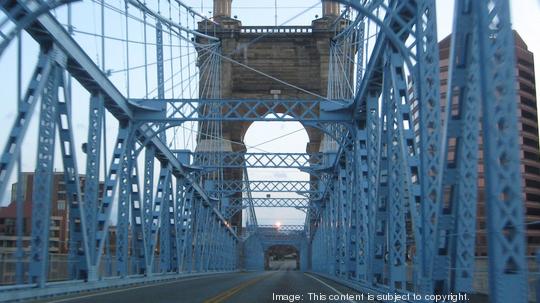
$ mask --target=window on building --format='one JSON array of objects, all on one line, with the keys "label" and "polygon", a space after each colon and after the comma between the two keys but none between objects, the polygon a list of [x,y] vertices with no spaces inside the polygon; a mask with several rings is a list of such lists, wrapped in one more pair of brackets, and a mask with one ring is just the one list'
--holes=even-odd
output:
[{"label": "window on building", "polygon": [[530,62],[527,60],[519,58],[518,60],[518,64],[520,64],[526,66],[531,66],[532,64],[532,62]]},{"label": "window on building", "polygon": [[538,118],[536,114],[536,113],[528,111],[522,110],[521,112],[521,116],[524,118],[529,119],[535,122],[536,122]]},{"label": "window on building", "polygon": [[11,192],[11,201],[15,201],[16,200],[17,184],[18,183],[14,183],[13,185],[12,183]]},{"label": "window on building", "polygon": [[535,95],[535,91],[534,88],[526,84],[522,83],[520,83],[520,89],[523,91],[528,93],[532,95]]},{"label": "window on building", "polygon": [[534,75],[524,70],[519,70],[519,75],[520,77],[529,81],[533,83],[535,83],[535,80]]},{"label": "window on building", "polygon": [[521,96],[521,101],[523,104],[533,108],[536,109],[536,102],[526,97]]},{"label": "window on building", "polygon": [[540,203],[540,195],[536,194],[528,193],[526,195],[526,199],[527,201],[538,202]]},{"label": "window on building", "polygon": [[540,175],[540,169],[539,167],[535,167],[527,165],[525,165],[525,172],[528,173],[539,175]]},{"label": "window on building", "polygon": [[538,161],[538,156],[534,153],[526,151],[524,151],[524,155],[525,159],[531,160]]},{"label": "window on building", "polygon": [[531,126],[524,123],[522,125],[523,132],[524,131],[535,135],[538,134],[538,128],[534,127]]},{"label": "window on building", "polygon": [[536,180],[526,179],[526,181],[525,182],[527,187],[531,187],[540,188],[540,182]]},{"label": "window on building", "polygon": [[528,146],[533,148],[538,149],[539,145],[539,142],[536,140],[524,137],[523,139],[523,143]]},{"label": "window on building", "polygon": [[58,200],[60,201],[57,201],[57,209],[60,210],[65,210],[66,208],[66,202],[62,200]]}]

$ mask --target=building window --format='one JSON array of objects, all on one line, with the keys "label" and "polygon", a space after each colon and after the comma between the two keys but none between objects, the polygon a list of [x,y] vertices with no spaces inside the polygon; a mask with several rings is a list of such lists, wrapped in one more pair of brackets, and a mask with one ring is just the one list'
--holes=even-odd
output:
[{"label": "building window", "polygon": [[523,143],[526,145],[535,149],[538,149],[539,145],[538,141],[536,140],[524,137],[523,139]]},{"label": "building window", "polygon": [[535,91],[534,88],[526,84],[522,83],[520,83],[520,88],[521,90],[526,92],[534,96],[535,95]]},{"label": "building window", "polygon": [[524,151],[524,155],[525,159],[537,161],[538,160],[538,156],[534,153],[526,151]]},{"label": "building window", "polygon": [[540,202],[540,195],[527,193],[526,196],[526,200],[529,201],[536,202]]},{"label": "building window", "polygon": [[519,70],[519,75],[520,77],[529,81],[532,83],[535,83],[535,79],[533,75],[528,72],[524,70]]},{"label": "building window", "polygon": [[535,180],[527,179],[526,180],[526,186],[529,187],[540,188],[540,182]]},{"label": "building window", "polygon": [[540,175],[540,167],[535,167],[527,165],[525,165],[525,172],[528,173],[534,174],[536,175]]},{"label": "building window", "polygon": [[536,122],[538,117],[537,117],[536,113],[528,111],[522,110],[521,113],[522,117],[528,119],[532,120],[532,121]]},{"label": "building window", "polygon": [[530,133],[534,135],[538,134],[538,128],[530,126],[526,124],[523,124],[522,127],[523,131]]},{"label": "building window", "polygon": [[521,101],[523,104],[533,108],[536,109],[536,102],[528,98],[522,96],[521,99]]},{"label": "building window", "polygon": [[66,202],[62,200],[58,201],[57,202],[57,209],[60,210],[65,210],[66,206]]},{"label": "building window", "polygon": [[533,63],[529,61],[524,59],[518,58],[518,63],[525,66],[531,66],[532,64]]},{"label": "building window", "polygon": [[12,184],[11,193],[11,201],[16,201],[16,197],[17,187],[18,183],[14,183]]}]

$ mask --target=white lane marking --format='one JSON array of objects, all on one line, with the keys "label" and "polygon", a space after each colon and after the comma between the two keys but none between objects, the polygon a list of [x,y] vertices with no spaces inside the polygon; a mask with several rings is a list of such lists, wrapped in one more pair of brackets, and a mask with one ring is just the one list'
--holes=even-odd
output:
[{"label": "white lane marking", "polygon": [[46,301],[49,303],[54,303],[67,302],[75,300],[87,298],[104,295],[117,293],[132,290],[145,288],[158,286],[171,284],[202,279],[212,277],[214,276],[204,276],[202,277],[197,277],[186,279],[180,279],[163,283],[151,283],[147,285],[135,286],[136,287],[123,288],[118,290],[114,290],[103,292],[74,297],[67,298],[51,301]]},{"label": "white lane marking", "polygon": [[[307,276],[319,282],[327,287],[341,296],[345,296],[345,295],[330,285],[319,279],[311,275],[304,273]],[[348,302],[354,303],[358,303],[357,302],[352,300],[348,300]]]}]

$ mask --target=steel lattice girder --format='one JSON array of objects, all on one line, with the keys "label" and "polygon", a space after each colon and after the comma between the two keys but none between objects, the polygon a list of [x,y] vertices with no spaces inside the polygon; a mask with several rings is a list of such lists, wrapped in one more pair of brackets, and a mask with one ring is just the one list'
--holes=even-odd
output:
[{"label": "steel lattice girder", "polygon": [[36,167],[32,196],[32,214],[31,221],[32,225],[31,234],[31,253],[29,271],[30,279],[32,283],[37,283],[40,287],[44,287],[47,281],[48,271],[49,247],[49,232],[51,209],[52,187],[53,182],[54,154],[56,124],[59,93],[59,88],[63,81],[63,75],[61,66],[56,62],[51,70],[51,74],[47,80],[42,98],[39,122],[38,148],[37,152]]},{"label": "steel lattice girder", "polygon": [[[519,166],[515,141],[517,137],[516,124],[514,85],[513,47],[510,29],[508,0],[469,2],[476,19],[471,26],[478,35],[478,52],[481,63],[478,71],[479,81],[471,84],[479,86],[481,97],[469,105],[478,107],[482,101],[486,172],[490,272],[490,282],[494,300],[504,302],[510,300],[525,301],[526,291],[526,264],[524,256],[524,243],[523,210],[519,186],[515,181],[519,178]],[[420,186],[412,186],[407,189],[415,195],[420,194],[421,213],[413,220],[421,225],[421,233],[415,230],[417,255],[415,262],[419,269],[415,276],[415,290],[426,293],[433,293],[433,280],[447,278],[434,267],[434,262],[442,261],[446,268],[447,256],[436,260],[439,235],[452,229],[445,227],[449,218],[442,216],[439,223],[441,189],[453,180],[442,180],[441,142],[446,138],[440,138],[438,92],[437,47],[434,0],[419,1],[399,1],[412,10],[408,20],[401,19],[397,22],[402,28],[398,30],[403,33],[409,29],[418,51],[414,58],[416,65],[414,69],[416,95],[420,110],[420,153],[413,156],[420,158]],[[384,259],[386,237],[390,237],[390,245],[402,238],[403,195],[404,186],[396,187],[397,181],[405,177],[398,172],[404,163],[411,167],[403,153],[398,138],[404,139],[404,134],[398,135],[399,127],[393,128],[395,118],[399,124],[399,111],[393,103],[384,105],[381,115],[387,118],[386,132],[380,121],[371,121],[376,127],[372,130],[368,127],[366,150],[374,164],[368,163],[369,204],[368,227],[375,231],[378,227],[372,226],[383,220],[392,220],[393,229],[388,229],[385,234],[368,239],[370,264],[376,262],[375,268],[368,268],[367,280],[378,274],[381,282],[386,280],[382,267],[388,265],[388,261]],[[181,121],[195,121],[190,119],[210,119],[198,102],[196,107],[175,104],[168,108],[174,110],[169,118],[166,113],[167,106],[143,109],[126,103],[101,73],[70,38],[66,37],[54,19],[44,16],[29,31],[33,36],[45,43],[53,42],[62,46],[69,53],[68,68],[89,91],[102,93],[108,109],[127,125],[126,120],[143,115],[161,115],[165,111],[165,118]],[[320,248],[314,256],[320,266],[333,274],[339,273],[344,280],[352,277],[343,274],[352,270],[344,265],[347,260],[343,248],[350,244],[351,238],[344,227],[351,222],[346,216],[355,210],[351,204],[354,200],[347,189],[351,181],[350,172],[341,167],[338,180],[334,180],[327,203],[315,234],[313,247]],[[253,119],[299,121],[348,121],[334,120],[315,111],[323,105],[297,104],[283,100],[259,102],[250,100],[227,104],[223,108],[228,120]],[[195,234],[189,233],[189,244],[188,249],[195,249],[196,257],[189,266],[197,270],[208,269],[209,253],[207,227],[212,235],[214,225],[210,220],[209,204],[194,203],[193,210],[189,214]],[[149,139],[150,145],[156,148],[156,156],[165,164],[172,164],[172,171],[179,176],[185,176],[183,168],[162,143]],[[475,221],[471,219],[472,205],[459,205],[459,212],[454,212],[459,236],[465,235]],[[43,249],[46,243],[33,247],[34,260],[30,272],[33,277],[43,281]],[[108,228],[106,222],[103,227],[89,229],[99,240],[97,261],[93,258],[91,266],[99,267],[99,255],[103,252],[104,233]],[[108,195],[96,216],[100,227],[110,215],[113,197]],[[381,65],[390,58],[383,43],[386,32],[381,30],[375,58]],[[49,133],[39,137],[45,141],[38,151],[51,148],[50,129],[52,125],[50,117],[43,121],[45,127],[39,131]],[[460,243],[452,254],[468,255],[475,254],[469,243]],[[378,101],[375,95],[365,99],[362,92],[358,98],[368,104],[368,116],[376,114],[378,110],[370,108],[369,103]],[[44,213],[37,213],[37,207],[46,212],[51,210],[41,203],[36,205],[33,224],[43,219]],[[50,182],[44,172],[36,172],[36,187]],[[126,148],[117,146],[114,160],[126,161]],[[276,162],[272,159],[256,161],[254,165],[260,165],[264,162],[279,166],[289,163],[278,157]],[[390,247],[390,263],[401,259],[402,251]],[[128,127],[124,127],[118,136],[123,144],[132,135]],[[50,152],[43,152],[42,167],[50,169],[51,156]],[[146,128],[137,132],[139,139],[153,138],[153,134]],[[383,86],[383,96],[400,91],[393,83],[394,89]],[[341,118],[347,106],[337,107],[335,111],[327,111]],[[268,231],[269,235],[288,236],[273,232],[269,227],[261,226],[261,233]],[[464,169],[471,170],[467,165],[474,162],[474,156],[463,160]],[[466,117],[471,120],[464,123],[463,127],[475,132],[467,123],[477,123],[474,117]],[[390,282],[396,282],[396,268],[390,268]],[[380,85],[369,76],[361,84]],[[390,19],[400,17],[400,11],[388,11]],[[380,186],[382,177],[392,179],[388,186]],[[54,35],[44,30],[43,23],[56,30]],[[42,234],[33,230],[33,240],[42,238]],[[105,185],[114,193],[110,176]],[[194,184],[197,194],[204,195],[200,186]],[[162,210],[161,215],[162,220],[172,213]],[[360,1],[340,1],[356,5],[361,5]],[[161,190],[172,192],[167,182]],[[88,253],[96,253],[94,241]],[[236,243],[230,240],[227,244],[233,250]],[[205,196],[196,196],[197,201],[209,199]],[[322,263],[329,260],[333,263],[328,267]],[[206,100],[213,105],[220,100]],[[129,173],[119,178],[127,181]],[[402,78],[400,86],[406,88],[405,82]],[[120,183],[120,188],[127,188],[126,183]],[[111,171],[119,171],[117,163]],[[465,77],[459,77],[456,82],[463,81]],[[473,193],[475,187],[465,189]],[[407,28],[412,23],[417,29]],[[387,156],[381,158],[385,148]],[[393,145],[388,152],[388,142]],[[155,120],[162,124],[166,120]],[[375,76],[378,71],[370,70]],[[53,105],[48,111],[56,110]],[[165,178],[171,178],[169,171]],[[463,213],[466,218],[456,215]],[[293,159],[293,164],[299,160]]]},{"label": "steel lattice girder", "polygon": [[[320,100],[277,100],[239,99],[235,100],[225,99],[129,99],[135,119],[142,122],[157,122],[168,123],[176,125],[188,121],[288,121],[311,122],[352,122],[352,112],[349,108],[352,103],[341,100],[324,101]],[[221,115],[217,115],[212,111],[205,109],[216,106],[221,107]]]},{"label": "steel lattice girder", "polygon": [[295,232],[299,232],[304,231],[305,227],[304,225],[258,225],[259,232],[271,231],[286,232],[294,231]]},{"label": "steel lattice girder", "polygon": [[313,169],[317,170],[332,167],[335,154],[329,153],[315,153],[311,154],[305,153],[254,153],[232,152],[195,152],[191,154],[193,166],[205,169],[230,168],[241,168],[245,167],[252,168],[286,168]]},{"label": "steel lattice girder", "polygon": [[217,186],[211,186],[215,182],[211,181],[207,181],[212,184],[204,185],[208,193],[217,192],[245,192],[249,191],[254,192],[293,192],[305,194],[313,194],[322,193],[317,188],[318,182],[314,181],[286,181],[264,180],[257,180],[255,181],[251,180],[247,182],[238,180],[225,180]]},{"label": "steel lattice girder", "polygon": [[[453,108],[445,112],[445,119],[447,123],[446,150],[443,185],[444,190],[452,193],[447,199],[448,203],[440,219],[451,224],[439,224],[437,239],[444,239],[442,248],[436,257],[436,264],[448,264],[448,266],[439,266],[435,269],[434,278],[442,283],[444,291],[469,292],[473,290],[475,263],[476,224],[478,161],[480,108],[481,108],[479,85],[479,60],[477,51],[479,39],[474,27],[474,12],[471,8],[472,2],[456,1],[455,10],[460,20],[459,24],[455,22],[452,37],[452,51],[450,59],[449,87],[446,104],[446,108]],[[455,156],[449,158],[448,154],[450,149],[454,149]],[[455,146],[449,146],[453,141]]]},{"label": "steel lattice girder", "polygon": [[[302,208],[315,207],[310,205],[310,199],[306,198],[252,198],[253,207],[270,207],[274,208],[283,207]],[[244,208],[249,206],[249,202],[248,199],[243,198],[234,199],[230,199],[230,205],[238,205],[238,207]],[[235,206],[229,206],[230,209]]]},{"label": "steel lattice girder", "polygon": [[23,106],[20,107],[6,144],[2,152],[2,156],[0,159],[0,193],[3,193],[7,187],[11,171],[17,162],[15,157],[20,151],[22,141],[31,121],[31,117],[41,95],[44,90],[54,65],[52,58],[52,51],[49,51],[50,54],[39,53],[40,55],[32,76],[26,93],[22,101]]},{"label": "steel lattice girder", "polygon": [[[155,156],[164,165],[170,166],[167,176],[173,173],[177,176],[186,175],[177,159],[167,147],[159,140],[150,135],[146,136],[148,128],[144,126],[136,130],[130,120],[131,113],[121,105],[126,103],[94,64],[51,15],[46,14],[26,30],[42,45],[44,50],[53,49],[54,66],[39,64],[34,75],[40,77],[38,85],[47,85],[47,93],[43,96],[41,116],[45,117],[41,123],[40,138],[43,142],[39,146],[38,152],[40,165],[44,173],[51,167],[55,147],[54,136],[54,124],[58,123],[64,159],[66,186],[71,198],[82,197],[72,183],[78,183],[75,163],[71,163],[73,159],[73,141],[68,134],[72,131],[65,102],[61,100],[51,105],[58,97],[59,88],[64,84],[61,76],[66,68],[85,87],[91,92],[96,105],[91,111],[96,117],[90,119],[92,125],[89,129],[89,136],[100,137],[103,104],[120,120],[120,127],[104,189],[104,195],[101,205],[92,208],[90,214],[94,218],[89,226],[84,225],[86,220],[85,207],[71,210],[75,217],[69,217],[76,221],[79,214],[83,236],[77,236],[73,238],[75,246],[70,244],[70,260],[77,262],[72,256],[76,253],[81,253],[83,245],[86,260],[69,269],[73,278],[73,270],[84,270],[84,264],[88,265],[87,280],[98,280],[101,258],[105,251],[109,262],[108,231],[116,187],[119,187],[119,214],[122,218],[119,222],[117,248],[118,274],[122,276],[126,274],[128,223],[124,220],[129,217],[128,193],[132,181],[129,166],[133,136],[156,150]],[[42,287],[46,281],[46,267],[48,263],[46,249],[48,228],[43,228],[42,217],[46,217],[50,210],[50,205],[43,208],[38,205],[34,209],[33,222],[40,226],[32,229],[32,240],[40,245],[32,244],[33,256],[29,275]],[[187,176],[191,186],[200,193],[201,203],[206,207],[209,214],[224,222],[224,218],[212,205],[200,186]],[[45,202],[50,192],[43,192],[44,185],[51,182],[52,172],[46,172],[47,176],[36,173],[35,190],[40,190],[40,199]],[[14,140],[15,146],[9,145],[9,155],[17,153],[20,148],[19,142],[24,135],[17,126],[13,126],[19,140]],[[230,242],[239,240],[234,231],[225,222],[222,229],[230,235]],[[20,15],[31,12],[36,4],[31,1],[21,6]],[[88,140],[88,151],[99,150],[98,142]],[[29,91],[34,102],[40,93],[30,86]],[[165,263],[167,270],[171,269],[169,263],[175,259],[170,254]],[[173,213],[163,211],[160,222],[167,222],[165,215]],[[90,164],[98,168],[99,155]],[[166,233],[172,245],[173,235]],[[107,265],[110,274],[112,269],[110,261]],[[98,179],[98,172],[89,174]],[[231,246],[230,253],[234,252],[235,242]],[[31,117],[23,113],[26,121]],[[153,251],[148,255],[153,260]],[[165,241],[161,246],[165,249]],[[2,160],[6,159],[4,152]],[[70,202],[70,208],[75,204]],[[23,107],[23,111],[30,108]]]},{"label": "steel lattice girder", "polygon": [[489,280],[493,302],[526,302],[528,285],[527,276],[528,265],[525,256],[526,239],[525,228],[523,194],[519,180],[521,180],[521,170],[518,140],[518,119],[516,85],[516,62],[514,40],[510,19],[510,9],[509,0],[499,0],[497,1],[473,1],[472,8],[477,14],[477,28],[479,39],[480,81],[482,108],[482,132],[484,151],[484,162],[486,185],[486,200],[489,252]]},{"label": "steel lattice girder", "polygon": [[[25,29],[37,42],[43,45],[56,44],[68,58],[66,66],[67,71],[85,88],[89,91],[94,92],[100,92],[104,97],[105,108],[119,120],[123,121],[127,119],[134,121],[132,107],[115,86],[103,73],[95,63],[88,57],[86,53],[54,17],[49,14],[43,14],[37,18],[37,21]],[[154,132],[147,126],[142,126],[136,130],[136,135],[139,141],[155,147],[155,156],[159,161],[171,163],[172,167],[172,171],[175,176],[181,177],[185,177],[188,181],[202,197],[205,204],[210,204],[209,200],[204,191],[191,177],[184,169],[172,151],[168,149],[166,145],[154,136]],[[38,1],[32,0],[25,4],[20,11],[21,16],[30,13],[39,8]],[[1,8],[6,9],[10,3],[3,3]],[[227,227],[228,230],[237,237],[233,230]],[[218,212],[215,213],[220,216]]]},{"label": "steel lattice girder", "polygon": [[[89,91],[96,92],[100,92],[104,97],[104,104],[108,111],[121,121],[128,119],[133,121],[133,114],[131,107],[127,101],[112,83],[86,54],[78,44],[52,15],[46,14],[39,16],[37,21],[25,30],[39,43],[45,45],[53,44],[58,46],[67,57],[66,69],[79,83]],[[167,147],[162,141],[154,137],[153,131],[148,127],[144,125],[137,129],[135,134],[140,142],[146,142],[146,145],[155,147],[155,157],[160,161],[164,163],[170,163],[172,167],[172,173],[178,177],[185,177],[202,198],[204,204],[210,205],[210,202],[204,191],[192,178],[189,174],[185,172],[182,166],[174,154]],[[30,13],[39,7],[36,1],[29,1],[21,11],[21,17],[26,13]],[[238,240],[236,233],[228,226],[224,226],[228,231],[233,234],[233,237]],[[224,219],[219,212],[214,207],[214,213],[224,221]]]}]

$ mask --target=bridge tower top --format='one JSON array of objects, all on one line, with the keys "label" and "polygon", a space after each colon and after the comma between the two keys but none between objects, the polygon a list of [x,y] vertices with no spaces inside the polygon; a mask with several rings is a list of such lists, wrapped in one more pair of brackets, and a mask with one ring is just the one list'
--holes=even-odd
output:
[{"label": "bridge tower top", "polygon": [[323,6],[322,7],[323,13],[323,17],[336,17],[340,15],[340,4],[337,2],[325,0],[322,1]]},{"label": "bridge tower top", "polygon": [[[235,63],[225,59],[221,63],[221,78],[219,88],[221,98],[248,99],[317,99],[327,95],[328,75],[330,52],[330,40],[337,31],[346,27],[348,21],[344,19],[336,24],[335,19],[339,17],[340,3],[322,0],[323,17],[312,21],[312,25],[304,26],[243,26],[241,20],[231,17],[231,8],[232,0],[214,0],[214,17],[219,25],[202,20],[198,26],[199,32],[215,36],[221,40],[221,51],[223,55],[232,59]],[[243,138],[252,122],[234,122],[223,125],[223,138],[238,143],[224,149],[230,151],[244,151]],[[305,150],[311,153],[319,152],[322,133],[318,130],[306,127],[310,140]],[[200,67],[207,57],[199,55]],[[202,88],[206,79],[200,79]],[[199,37],[199,43],[207,38]]]},{"label": "bridge tower top", "polygon": [[225,17],[231,18],[231,12],[232,0],[214,0],[213,3],[213,14],[214,18]]}]

